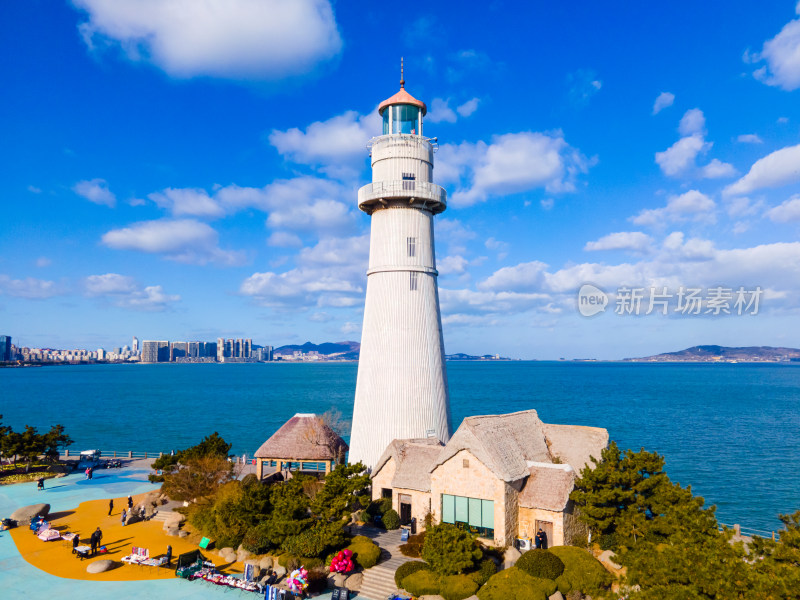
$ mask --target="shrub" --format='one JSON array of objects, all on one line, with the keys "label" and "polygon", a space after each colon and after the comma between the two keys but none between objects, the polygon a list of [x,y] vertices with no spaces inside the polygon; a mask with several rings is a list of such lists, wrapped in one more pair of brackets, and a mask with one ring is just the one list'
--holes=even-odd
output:
[{"label": "shrub", "polygon": [[559,557],[547,550],[539,549],[533,549],[524,553],[518,561],[515,566],[521,569],[533,577],[554,580],[564,572],[564,564]]},{"label": "shrub", "polygon": [[285,553],[278,557],[278,564],[283,567],[287,569],[287,571],[292,571],[300,566],[300,559],[297,557],[289,553]]},{"label": "shrub", "polygon": [[329,551],[344,545],[345,539],[342,521],[330,523],[320,523],[296,535],[290,536],[285,539],[281,547],[289,553],[300,556],[313,557],[320,557]]},{"label": "shrub", "polygon": [[255,554],[262,554],[267,552],[271,547],[269,540],[269,523],[263,522],[255,526],[249,528],[246,532],[242,542],[244,549]]},{"label": "shrub", "polygon": [[484,558],[481,562],[477,571],[470,574],[474,581],[479,585],[484,585],[497,571],[497,566],[491,558]]},{"label": "shrub", "polygon": [[617,535],[611,533],[599,535],[598,542],[599,545],[602,550],[612,550],[616,549],[617,545]]},{"label": "shrub", "polygon": [[568,592],[574,590],[594,596],[599,594],[610,586],[613,578],[606,570],[601,563],[588,552],[580,548],[565,546],[556,546],[549,551],[560,558],[565,566],[563,574],[556,580],[562,594],[566,594],[563,588]]},{"label": "shrub", "polygon": [[398,588],[402,588],[402,580],[413,573],[423,570],[430,570],[430,567],[427,563],[419,561],[410,561],[400,565],[395,572],[395,582]]},{"label": "shrub", "polygon": [[434,572],[427,570],[420,570],[406,577],[402,581],[402,587],[414,596],[433,595],[438,594],[440,589],[439,578]]},{"label": "shrub", "polygon": [[400,550],[403,555],[414,558],[420,558],[425,537],[425,532],[421,532],[421,533],[410,536],[407,543],[401,545]]},{"label": "shrub", "polygon": [[479,586],[477,582],[471,577],[467,575],[453,575],[442,578],[440,585],[440,589],[439,594],[446,600],[462,600],[471,596],[478,590]]},{"label": "shrub", "polygon": [[475,561],[480,559],[482,555],[480,548],[476,546],[474,539],[468,532],[459,529],[452,525],[443,523],[427,530],[423,546],[422,556],[434,571],[442,575],[448,575],[461,573],[474,567]]},{"label": "shrub", "polygon": [[348,547],[353,553],[353,559],[364,569],[368,569],[377,564],[381,551],[380,547],[376,545],[368,538],[364,536],[355,536]]},{"label": "shrub", "polygon": [[400,518],[397,512],[393,509],[389,509],[383,516],[382,522],[387,530],[392,530],[400,528]]},{"label": "shrub", "polygon": [[392,510],[392,498],[383,498],[378,501],[379,510],[379,514],[383,515],[390,510]]},{"label": "shrub", "polygon": [[357,521],[364,523],[366,523],[370,522],[371,518],[371,517],[367,510],[361,510],[357,515]]},{"label": "shrub", "polygon": [[555,582],[531,576],[517,567],[512,567],[499,572],[490,578],[488,582],[480,588],[477,594],[480,600],[507,600],[512,598],[516,600],[547,600],[557,589]]}]

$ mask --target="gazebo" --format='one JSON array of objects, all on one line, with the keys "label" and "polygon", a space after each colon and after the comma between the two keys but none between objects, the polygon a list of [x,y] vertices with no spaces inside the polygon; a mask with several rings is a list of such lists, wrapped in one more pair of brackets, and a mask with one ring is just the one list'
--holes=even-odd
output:
[{"label": "gazebo", "polygon": [[254,455],[257,461],[257,474],[259,479],[263,479],[263,466],[274,467],[279,471],[286,469],[300,471],[308,471],[329,473],[334,465],[339,461],[344,461],[344,457],[349,448],[342,438],[318,415],[306,413],[297,413],[282,426],[258,449]]}]

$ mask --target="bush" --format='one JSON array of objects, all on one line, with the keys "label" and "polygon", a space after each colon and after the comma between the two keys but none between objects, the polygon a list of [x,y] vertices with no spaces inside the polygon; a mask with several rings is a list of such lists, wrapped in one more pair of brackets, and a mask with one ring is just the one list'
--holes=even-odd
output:
[{"label": "bush", "polygon": [[602,550],[615,550],[617,547],[617,536],[612,533],[599,535],[598,542],[599,545]]},{"label": "bush", "polygon": [[471,577],[467,575],[453,575],[442,578],[440,585],[440,589],[439,594],[446,600],[462,600],[471,596],[478,590],[479,586],[477,582]]},{"label": "bush", "polygon": [[477,594],[480,600],[507,600],[512,598],[516,600],[546,600],[558,589],[554,581],[533,577],[515,566],[493,575],[486,584],[480,588]]},{"label": "bush", "polygon": [[355,536],[348,547],[353,553],[353,560],[364,569],[370,568],[376,565],[380,556],[381,551],[380,547],[376,545],[368,538],[364,536]]},{"label": "bush", "polygon": [[567,546],[556,546],[549,551],[558,557],[564,563],[565,567],[563,574],[556,580],[562,594],[574,590],[594,596],[609,588],[613,579],[600,562],[585,550],[579,548]]},{"label": "bush", "polygon": [[414,596],[433,595],[438,594],[440,589],[439,578],[434,572],[427,570],[420,570],[406,577],[402,581],[402,587]]},{"label": "bush", "polygon": [[449,575],[462,573],[473,568],[476,560],[482,558],[482,552],[475,542],[473,537],[467,532],[459,529],[452,525],[443,523],[427,530],[423,546],[422,556],[434,571],[442,575]]},{"label": "bush", "polygon": [[565,566],[559,557],[547,550],[539,549],[533,549],[524,553],[518,561],[515,566],[521,569],[533,577],[554,580],[564,572]]},{"label": "bush", "polygon": [[269,540],[269,523],[264,522],[252,527],[247,530],[243,539],[242,544],[245,550],[257,554],[262,554],[267,552],[271,547]]},{"label": "bush", "polygon": [[346,542],[343,530],[343,522],[339,521],[331,523],[320,523],[296,535],[290,536],[285,539],[281,547],[289,553],[300,556],[313,557],[320,557],[332,550],[341,547]]},{"label": "bush", "polygon": [[278,556],[278,564],[283,567],[287,569],[287,571],[292,571],[300,566],[300,559],[292,554],[286,553]]},{"label": "bush", "polygon": [[410,536],[407,543],[401,545],[400,550],[403,555],[413,558],[420,558],[425,537],[425,532],[421,532],[421,533]]},{"label": "bush", "polygon": [[406,577],[418,571],[425,570],[430,570],[430,566],[427,563],[419,561],[410,561],[400,565],[395,572],[395,582],[398,588],[402,588],[402,580]]},{"label": "bush", "polygon": [[384,513],[382,521],[384,525],[387,530],[392,530],[400,528],[400,518],[397,512],[393,509],[390,509]]},{"label": "bush", "polygon": [[497,571],[497,566],[491,558],[484,558],[480,564],[478,570],[470,574],[472,578],[479,586],[485,584]]}]

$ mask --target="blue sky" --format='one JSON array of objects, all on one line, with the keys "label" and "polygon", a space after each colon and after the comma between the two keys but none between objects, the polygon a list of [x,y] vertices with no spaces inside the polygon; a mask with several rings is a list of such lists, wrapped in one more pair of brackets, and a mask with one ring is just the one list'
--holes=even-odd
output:
[{"label": "blue sky", "polygon": [[[370,180],[366,142],[380,132],[376,106],[398,90],[400,56],[405,57],[407,89],[429,106],[424,133],[440,140],[433,177],[449,191],[448,210],[436,220],[440,294],[447,352],[488,352],[523,358],[627,357],[675,350],[697,344],[797,346],[800,271],[800,4],[775,0],[755,8],[751,3],[583,3],[439,2],[398,12],[386,3],[312,0],[74,0],[70,2],[11,0],[0,4],[3,92],[0,96],[2,227],[0,238],[0,329],[25,346],[111,348],[138,338],[182,340],[248,337],[263,345],[360,339],[370,218],[356,210],[356,190]],[[713,314],[706,302],[698,315],[676,311],[680,288],[761,290],[757,314]],[[651,287],[672,297],[666,314],[620,314],[622,287],[644,290],[643,313]],[[606,311],[589,318],[578,313],[576,293],[587,282],[611,295]]]}]

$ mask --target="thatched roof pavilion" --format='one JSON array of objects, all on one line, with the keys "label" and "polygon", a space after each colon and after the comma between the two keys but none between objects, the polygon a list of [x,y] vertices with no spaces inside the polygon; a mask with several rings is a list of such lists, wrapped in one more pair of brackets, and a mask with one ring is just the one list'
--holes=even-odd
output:
[{"label": "thatched roof pavilion", "polygon": [[328,473],[337,462],[343,462],[345,454],[349,448],[342,438],[318,415],[307,413],[297,413],[282,426],[258,449],[254,455],[257,461],[257,474],[262,478],[262,467],[265,463],[270,467],[275,467],[279,471],[284,469],[323,472]]}]

